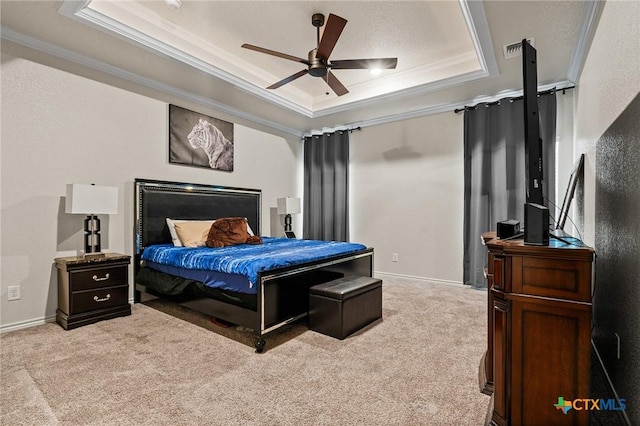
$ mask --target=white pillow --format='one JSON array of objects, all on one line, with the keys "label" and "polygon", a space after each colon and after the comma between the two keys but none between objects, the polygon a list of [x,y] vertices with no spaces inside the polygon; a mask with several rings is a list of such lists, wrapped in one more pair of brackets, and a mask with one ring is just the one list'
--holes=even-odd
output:
[{"label": "white pillow", "polygon": [[[173,245],[176,247],[182,247],[184,246],[181,241],[175,229],[175,223],[192,222],[208,222],[210,227],[216,220],[198,220],[200,221],[192,220],[179,220],[181,219],[175,220],[170,218],[166,218],[166,222],[172,239]],[[254,233],[247,220],[247,231],[250,236],[254,236]]]},{"label": "white pillow", "polygon": [[248,222],[248,219],[247,221],[247,231],[250,236],[254,236],[254,233],[250,226]]}]

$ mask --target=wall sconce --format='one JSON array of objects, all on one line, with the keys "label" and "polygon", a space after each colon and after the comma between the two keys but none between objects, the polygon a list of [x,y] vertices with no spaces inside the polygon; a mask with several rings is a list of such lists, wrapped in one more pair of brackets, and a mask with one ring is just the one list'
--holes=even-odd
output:
[{"label": "wall sconce", "polygon": [[300,203],[300,198],[292,197],[286,197],[282,198],[277,198],[277,213],[281,215],[285,215],[285,231],[291,231],[291,214],[297,214],[301,212]]},{"label": "wall sconce", "polygon": [[85,258],[96,258],[106,256],[101,252],[100,221],[97,214],[116,214],[118,211],[118,187],[97,186],[93,184],[68,184],[66,188],[66,194],[65,213],[74,214],[86,214],[88,215],[84,222],[84,232]]}]

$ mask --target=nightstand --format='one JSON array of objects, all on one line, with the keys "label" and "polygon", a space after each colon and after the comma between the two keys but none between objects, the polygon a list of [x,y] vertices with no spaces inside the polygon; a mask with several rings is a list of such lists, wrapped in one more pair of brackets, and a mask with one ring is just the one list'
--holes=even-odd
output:
[{"label": "nightstand", "polygon": [[83,256],[55,258],[55,263],[58,270],[58,308],[56,312],[56,322],[67,330],[104,320],[131,314],[131,307],[128,300],[129,294],[128,266],[130,262],[130,256],[116,253],[106,253],[105,257],[86,260]]}]

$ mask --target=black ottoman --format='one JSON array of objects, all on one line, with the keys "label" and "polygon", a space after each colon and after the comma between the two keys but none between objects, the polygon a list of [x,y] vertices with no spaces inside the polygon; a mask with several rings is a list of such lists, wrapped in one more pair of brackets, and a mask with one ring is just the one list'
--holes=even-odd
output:
[{"label": "black ottoman", "polygon": [[309,290],[309,329],[340,339],[343,339],[353,333],[376,320],[382,318],[382,281],[373,277],[355,276],[346,276],[335,280],[313,286]]}]

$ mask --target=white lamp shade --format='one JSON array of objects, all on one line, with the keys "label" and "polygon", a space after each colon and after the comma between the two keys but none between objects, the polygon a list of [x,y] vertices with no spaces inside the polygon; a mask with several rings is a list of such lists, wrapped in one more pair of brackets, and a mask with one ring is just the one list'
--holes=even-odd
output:
[{"label": "white lamp shade", "polygon": [[278,214],[293,214],[300,213],[301,210],[300,205],[300,198],[292,197],[286,197],[282,198],[277,198],[277,210]]},{"label": "white lamp shade", "polygon": [[118,188],[85,184],[68,184],[66,188],[66,195],[65,212],[73,214],[116,214],[118,211]]}]

